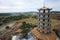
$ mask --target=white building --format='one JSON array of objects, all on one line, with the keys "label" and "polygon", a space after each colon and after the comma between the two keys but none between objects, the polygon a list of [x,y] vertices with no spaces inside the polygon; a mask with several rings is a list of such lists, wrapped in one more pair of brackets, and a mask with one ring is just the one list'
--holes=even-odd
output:
[{"label": "white building", "polygon": [[13,37],[12,35],[12,40],[20,40],[20,36],[18,35],[14,35]]},{"label": "white building", "polygon": [[37,10],[39,10],[38,17],[38,23],[39,31],[42,33],[47,34],[51,32],[51,22],[50,24],[51,20],[50,22],[51,12],[52,8],[48,8],[44,6],[41,8]]}]

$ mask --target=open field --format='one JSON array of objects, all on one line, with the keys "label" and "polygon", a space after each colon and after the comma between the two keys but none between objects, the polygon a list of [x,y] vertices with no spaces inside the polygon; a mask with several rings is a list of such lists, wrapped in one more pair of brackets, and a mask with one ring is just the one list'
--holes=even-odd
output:
[{"label": "open field", "polygon": [[[38,24],[38,20],[33,18],[27,18],[23,20],[18,20],[21,22],[26,21],[24,22],[30,23],[34,25],[38,25],[37,22]],[[51,27],[54,28],[60,28],[60,20],[52,19],[51,20]]]}]

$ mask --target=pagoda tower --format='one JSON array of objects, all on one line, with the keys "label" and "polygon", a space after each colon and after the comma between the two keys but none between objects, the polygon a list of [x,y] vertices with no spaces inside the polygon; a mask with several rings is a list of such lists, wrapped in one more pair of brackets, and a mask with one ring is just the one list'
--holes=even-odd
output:
[{"label": "pagoda tower", "polygon": [[51,33],[51,23],[49,22],[51,22],[50,18],[51,16],[51,12],[52,8],[47,8],[44,6],[41,8],[37,10],[39,10],[38,17],[38,29],[40,33],[48,34]]},{"label": "pagoda tower", "polygon": [[50,21],[51,16],[51,12],[52,8],[48,8],[44,6],[41,8],[37,10],[39,10],[38,15],[38,27],[37,27],[33,29],[32,28],[31,34],[33,35],[34,39],[35,40],[56,40],[57,37],[55,33],[51,28],[51,19]]}]

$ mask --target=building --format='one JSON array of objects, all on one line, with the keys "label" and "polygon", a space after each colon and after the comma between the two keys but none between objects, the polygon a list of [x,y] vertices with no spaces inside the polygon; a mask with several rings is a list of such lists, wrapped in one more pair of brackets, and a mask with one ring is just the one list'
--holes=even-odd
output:
[{"label": "building", "polygon": [[38,17],[38,27],[33,29],[31,33],[34,37],[35,39],[36,40],[56,40],[56,37],[55,32],[53,32],[51,28],[51,24],[50,21],[51,23],[50,17],[51,19],[51,12],[52,8],[48,8],[44,6],[41,8],[37,10],[39,10]]},{"label": "building", "polygon": [[[18,30],[19,28],[21,28],[23,24],[23,23],[20,22],[17,22],[16,24],[14,24],[11,30],[6,31],[4,34],[0,35],[0,40],[8,40],[10,36],[11,37],[17,31],[18,32],[19,31],[20,33],[22,30]],[[14,39],[15,40],[14,38],[19,39],[19,38],[16,38],[19,35],[16,36],[16,35],[12,37],[12,40]],[[17,30],[18,30],[18,31]],[[20,34],[21,35],[21,34]]]},{"label": "building", "polygon": [[18,35],[14,35],[13,37],[12,35],[12,40],[20,40],[20,36]]},{"label": "building", "polygon": [[51,33],[51,24],[49,23],[51,22],[50,19],[51,14],[50,16],[52,8],[47,8],[44,6],[43,8],[37,9],[39,10],[38,17],[38,25],[39,29],[38,30],[42,33],[47,34]]}]

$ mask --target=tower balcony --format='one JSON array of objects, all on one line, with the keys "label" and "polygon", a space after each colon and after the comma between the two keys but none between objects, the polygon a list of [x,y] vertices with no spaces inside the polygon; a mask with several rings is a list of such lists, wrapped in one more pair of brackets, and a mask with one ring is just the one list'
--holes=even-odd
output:
[{"label": "tower balcony", "polygon": [[51,21],[38,21],[41,23],[51,23]]},{"label": "tower balcony", "polygon": [[49,20],[44,19],[40,19],[39,22],[51,22],[51,20],[47,19]]},{"label": "tower balcony", "polygon": [[39,28],[42,29],[51,29],[51,26],[47,26],[42,25],[41,24]]},{"label": "tower balcony", "polygon": [[37,13],[40,15],[51,15],[51,13]]},{"label": "tower balcony", "polygon": [[40,16],[37,18],[51,18],[51,16],[47,17],[49,16],[42,17],[44,16]]},{"label": "tower balcony", "polygon": [[50,17],[46,18],[47,17],[41,17],[38,19],[43,19],[47,20],[52,19]]},{"label": "tower balcony", "polygon": [[38,18],[51,18],[51,15],[46,15],[40,14],[42,15],[38,15]]},{"label": "tower balcony", "polygon": [[40,23],[39,26],[42,27],[50,27],[52,25],[49,23],[45,24],[47,23]]},{"label": "tower balcony", "polygon": [[52,21],[49,19],[39,19],[38,22],[45,23],[50,23]]},{"label": "tower balcony", "polygon": [[51,28],[51,25],[47,26],[49,25],[40,25],[40,29],[41,27],[44,28],[42,27],[47,28]]}]

